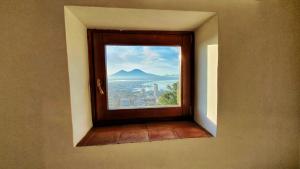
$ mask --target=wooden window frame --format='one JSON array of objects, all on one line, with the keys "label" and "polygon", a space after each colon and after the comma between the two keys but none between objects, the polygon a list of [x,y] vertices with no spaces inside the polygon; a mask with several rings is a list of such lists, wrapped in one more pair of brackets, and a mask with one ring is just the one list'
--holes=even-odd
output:
[{"label": "wooden window frame", "polygon": [[[157,120],[193,119],[193,95],[194,59],[194,33],[189,31],[127,31],[105,30],[87,29],[88,42],[89,62],[90,88],[92,112],[92,117],[94,126],[104,125],[114,123],[120,123],[139,122]],[[181,107],[176,107],[150,108],[129,109],[109,110],[108,108],[106,84],[106,78],[105,45],[134,45],[161,46],[174,45],[181,46]],[[99,94],[97,87],[96,80],[98,77],[102,82],[102,87],[104,90],[104,94]]]}]

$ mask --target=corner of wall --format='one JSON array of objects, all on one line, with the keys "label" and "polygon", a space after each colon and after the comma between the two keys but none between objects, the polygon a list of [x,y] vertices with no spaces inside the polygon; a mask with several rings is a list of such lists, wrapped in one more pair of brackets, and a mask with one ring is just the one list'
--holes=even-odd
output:
[{"label": "corner of wall", "polygon": [[65,19],[66,41],[67,45],[68,65],[69,79],[70,87],[71,109],[72,120],[73,138],[73,142],[74,146],[78,143],[91,128],[92,127],[91,104],[90,98],[89,81],[88,49],[87,42],[87,29],[85,25],[81,23],[79,19],[66,7],[64,7],[65,15]]},{"label": "corner of wall", "polygon": [[212,135],[216,136],[217,130],[217,92],[218,62],[218,21],[217,16],[213,16],[207,21],[198,28],[195,32],[195,94],[195,105],[194,120],[200,125],[210,132]]}]

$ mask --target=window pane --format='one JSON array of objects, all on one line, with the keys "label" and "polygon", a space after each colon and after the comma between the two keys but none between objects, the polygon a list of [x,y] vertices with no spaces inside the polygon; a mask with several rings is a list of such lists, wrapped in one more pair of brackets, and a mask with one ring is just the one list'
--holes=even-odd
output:
[{"label": "window pane", "polygon": [[108,107],[110,110],[115,109],[128,109],[149,108],[172,107],[176,107],[180,106],[181,96],[180,70],[181,48],[180,46],[135,46],[113,45],[105,45],[106,57],[106,63],[108,98]]}]

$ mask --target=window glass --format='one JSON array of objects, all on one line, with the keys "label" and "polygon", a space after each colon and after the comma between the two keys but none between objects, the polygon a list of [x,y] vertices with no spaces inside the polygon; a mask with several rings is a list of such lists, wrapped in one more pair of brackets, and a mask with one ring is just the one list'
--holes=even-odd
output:
[{"label": "window glass", "polygon": [[173,107],[179,107],[181,99],[181,91],[180,70],[181,48],[180,46],[141,46],[111,45],[106,45],[105,48],[107,84],[108,109],[112,110],[117,109],[127,109],[150,108]]}]

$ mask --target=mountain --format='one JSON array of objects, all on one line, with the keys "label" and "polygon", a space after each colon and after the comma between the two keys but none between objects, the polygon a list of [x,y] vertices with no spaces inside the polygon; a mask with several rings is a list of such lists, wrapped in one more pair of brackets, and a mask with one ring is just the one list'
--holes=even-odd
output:
[{"label": "mountain", "polygon": [[134,69],[130,71],[121,70],[109,76],[109,79],[116,80],[116,79],[119,80],[165,80],[172,79],[176,79],[179,77],[176,77],[162,76],[149,73],[147,73],[139,69]]}]

